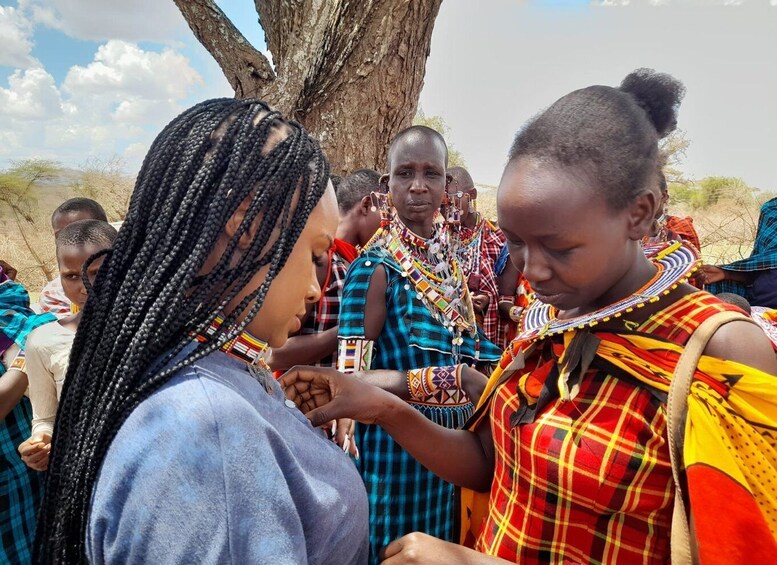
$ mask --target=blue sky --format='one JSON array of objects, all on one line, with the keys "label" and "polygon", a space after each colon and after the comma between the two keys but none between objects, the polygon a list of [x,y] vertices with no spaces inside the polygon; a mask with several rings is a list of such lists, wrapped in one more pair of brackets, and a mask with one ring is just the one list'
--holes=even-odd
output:
[{"label": "blue sky", "polygon": [[[477,182],[497,184],[511,138],[524,121],[571,90],[593,84],[617,85],[629,71],[644,65],[674,74],[685,82],[689,92],[680,112],[680,125],[692,142],[683,168],[696,179],[708,175],[739,176],[762,189],[777,190],[777,168],[773,164],[777,148],[777,0],[483,0],[444,0],[435,27],[421,104],[425,114],[442,116],[451,128],[450,140],[463,154]],[[76,167],[92,157],[124,156],[129,170],[136,170],[155,133],[184,108],[207,97],[231,96],[231,90],[208,53],[197,43],[171,0],[0,0],[0,33],[6,40],[0,52],[0,167],[15,159],[46,156]],[[266,50],[252,0],[222,0],[217,2],[255,47]]]}]

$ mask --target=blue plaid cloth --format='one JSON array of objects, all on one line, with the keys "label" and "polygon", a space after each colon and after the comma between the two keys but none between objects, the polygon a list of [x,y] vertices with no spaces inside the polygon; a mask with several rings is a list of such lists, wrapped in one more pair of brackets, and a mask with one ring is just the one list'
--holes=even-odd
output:
[{"label": "blue plaid cloth", "polygon": [[[370,509],[370,563],[378,564],[380,550],[394,540],[412,531],[420,531],[447,541],[458,541],[455,487],[425,469],[399,446],[382,428],[372,425],[358,425],[355,434],[361,455],[357,465],[367,490]],[[454,365],[450,332],[442,326],[416,297],[416,291],[402,275],[400,266],[382,249],[374,248],[364,252],[351,265],[346,276],[340,310],[339,338],[365,338],[364,315],[367,291],[373,271],[382,264],[387,273],[386,318],[382,333],[374,343],[372,369],[407,370],[432,366]],[[472,412],[472,403],[459,407],[438,407],[410,404],[428,419],[449,428],[461,428]],[[496,346],[480,336],[480,360],[496,362],[502,353]],[[475,340],[466,335],[461,350],[463,363],[473,363],[475,356]]]},{"label": "blue plaid cloth", "polygon": [[[777,269],[777,197],[765,203],[761,208],[753,250],[749,257],[726,265],[722,265],[721,269],[740,272],[753,272]],[[726,280],[706,286],[708,291],[714,294],[725,292],[735,293],[746,298],[751,302],[757,299],[752,292],[752,286]]]},{"label": "blue plaid cloth", "polygon": [[[21,460],[16,449],[18,445],[30,437],[32,412],[29,400],[24,398],[0,423],[0,535],[2,542],[0,549],[0,564],[25,564],[31,562],[31,551],[35,533],[37,510],[41,501],[43,482],[41,473],[29,469]],[[29,297],[23,286],[12,281],[5,281],[0,286],[0,335],[3,339],[1,354],[13,342],[23,348],[27,335],[38,326],[56,320],[52,314],[37,315],[29,307]],[[0,380],[6,368],[0,363]]]}]

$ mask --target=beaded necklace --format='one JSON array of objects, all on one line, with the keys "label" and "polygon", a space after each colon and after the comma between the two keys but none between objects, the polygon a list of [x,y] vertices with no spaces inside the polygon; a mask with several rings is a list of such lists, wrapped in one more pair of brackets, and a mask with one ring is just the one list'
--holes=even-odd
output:
[{"label": "beaded necklace", "polygon": [[477,290],[479,286],[480,276],[480,268],[482,256],[482,251],[481,246],[485,222],[479,219],[475,228],[470,229],[462,227],[459,232],[459,244],[455,246],[457,250],[457,254],[462,270],[468,281],[468,286],[470,290]]},{"label": "beaded necklace", "polygon": [[[458,261],[452,250],[445,230],[436,228],[431,239],[425,239],[412,232],[396,218],[379,230],[365,247],[365,249],[377,246],[386,250],[401,268],[401,276],[406,279],[405,290],[409,290],[411,284],[416,291],[416,297],[430,312],[434,318],[452,334],[453,355],[457,360],[460,355],[460,347],[464,341],[462,335],[465,331],[476,337],[477,333],[474,312],[463,274]],[[476,338],[476,353],[479,353],[479,343]]]},{"label": "beaded necklace", "polygon": [[[257,366],[270,372],[271,369],[266,360],[270,352],[268,345],[263,341],[253,336],[245,330],[236,337],[223,345],[220,350],[233,357],[251,366]],[[223,323],[222,317],[217,317],[211,323],[205,333],[205,335],[198,334],[194,337],[199,343],[209,341]]]},{"label": "beaded necklace", "polygon": [[700,260],[697,251],[679,242],[669,242],[644,246],[645,255],[656,265],[657,272],[643,287],[633,294],[615,303],[585,315],[568,319],[557,319],[557,309],[536,299],[524,310],[519,326],[519,334],[515,341],[533,341],[570,331],[588,328],[623,316],[658,300],[686,281],[699,268]]}]

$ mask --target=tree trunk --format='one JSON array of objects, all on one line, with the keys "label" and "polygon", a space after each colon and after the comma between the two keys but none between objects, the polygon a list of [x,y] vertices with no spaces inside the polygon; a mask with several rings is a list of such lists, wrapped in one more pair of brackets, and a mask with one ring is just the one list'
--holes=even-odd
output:
[{"label": "tree trunk", "polygon": [[274,70],[264,55],[252,47],[212,0],[174,0],[197,38],[217,61],[238,97],[255,97],[264,100],[288,117],[298,120],[319,139],[331,163],[333,174],[344,174],[364,166],[384,171],[387,146],[393,136],[411,123],[422,86],[434,22],[442,0],[255,0],[256,8],[274,64]]}]

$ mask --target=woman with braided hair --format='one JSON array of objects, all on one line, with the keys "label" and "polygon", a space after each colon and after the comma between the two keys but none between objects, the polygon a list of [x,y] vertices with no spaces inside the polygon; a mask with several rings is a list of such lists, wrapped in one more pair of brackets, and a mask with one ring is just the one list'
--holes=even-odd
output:
[{"label": "woman with braided hair", "polygon": [[174,119],[155,140],[140,171],[125,223],[95,280],[75,339],[56,424],[45,496],[38,523],[35,560],[40,563],[163,563],[167,562],[234,563],[352,563],[366,560],[367,497],[349,458],[285,401],[263,358],[265,344],[279,348],[299,326],[298,316],[320,296],[314,264],[326,258],[337,224],[337,206],[326,160],[318,144],[300,127],[258,101],[220,99],[203,102]]}]

